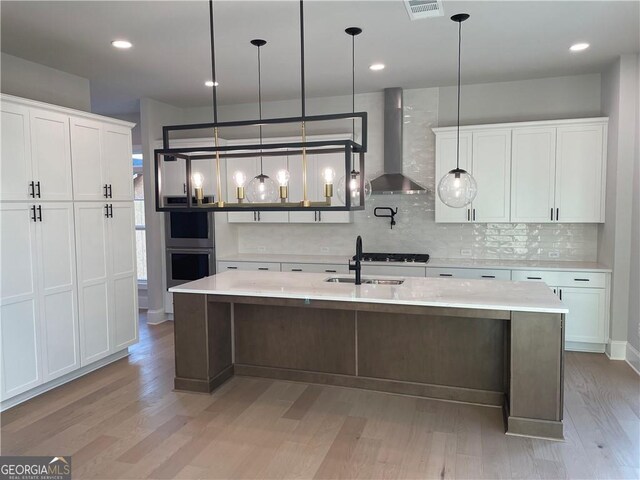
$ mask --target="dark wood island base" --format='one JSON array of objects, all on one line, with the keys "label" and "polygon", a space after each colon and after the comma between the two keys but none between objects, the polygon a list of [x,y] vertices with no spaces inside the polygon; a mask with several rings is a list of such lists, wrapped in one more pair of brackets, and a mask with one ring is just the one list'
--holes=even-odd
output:
[{"label": "dark wood island base", "polygon": [[209,393],[235,374],[367,389],[505,408],[506,433],[555,439],[563,439],[563,314],[417,306],[373,303],[174,293],[176,390]]}]

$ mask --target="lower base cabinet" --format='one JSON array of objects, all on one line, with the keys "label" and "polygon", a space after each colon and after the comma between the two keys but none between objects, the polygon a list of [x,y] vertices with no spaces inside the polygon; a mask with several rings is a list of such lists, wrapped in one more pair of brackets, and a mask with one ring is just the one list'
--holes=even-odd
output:
[{"label": "lower base cabinet", "polygon": [[109,204],[90,202],[82,202],[75,205],[78,272],[79,308],[81,318],[80,333],[82,364],[84,366],[125,348],[137,342],[138,335],[137,324],[137,289],[134,208],[132,202],[116,202]]},{"label": "lower base cabinet", "polygon": [[557,293],[569,310],[565,322],[566,327],[565,336],[565,341],[595,344],[605,344],[607,340],[606,323],[606,290],[597,288],[556,287]]}]

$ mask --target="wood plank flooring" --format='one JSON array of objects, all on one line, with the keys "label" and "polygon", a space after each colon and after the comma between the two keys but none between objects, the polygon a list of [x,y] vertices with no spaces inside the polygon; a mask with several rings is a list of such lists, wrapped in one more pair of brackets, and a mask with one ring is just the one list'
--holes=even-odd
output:
[{"label": "wood plank flooring", "polygon": [[505,436],[499,409],[333,387],[236,376],[211,395],[173,392],[173,326],[170,322],[156,326],[147,326],[141,314],[140,343],[131,349],[131,356],[16,407],[1,414],[0,451],[3,455],[72,455],[73,478],[86,479],[206,479],[330,479],[393,479],[464,478],[475,479],[640,478],[640,379],[626,363],[610,361],[602,354],[567,353],[565,373],[565,443]]}]

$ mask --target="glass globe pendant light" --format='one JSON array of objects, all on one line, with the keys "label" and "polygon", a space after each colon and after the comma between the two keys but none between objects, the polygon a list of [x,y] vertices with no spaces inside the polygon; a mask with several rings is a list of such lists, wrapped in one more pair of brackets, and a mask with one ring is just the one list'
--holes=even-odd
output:
[{"label": "glass globe pendant light", "polygon": [[[351,37],[352,42],[352,112],[355,113],[355,37],[362,33],[362,29],[358,27],[349,27],[345,29],[345,33]],[[349,193],[352,205],[359,205],[360,201],[360,173],[354,169],[350,172],[348,181]],[[345,195],[347,190],[346,187],[347,178],[343,175],[338,182],[338,199],[344,204],[346,201]],[[364,178],[365,200],[370,198],[372,190],[370,181]],[[352,135],[355,142],[355,119],[352,119]]]},{"label": "glass globe pendant light", "polygon": [[456,155],[456,168],[448,172],[440,181],[438,185],[438,194],[441,201],[450,207],[457,208],[461,208],[471,203],[477,195],[477,183],[470,173],[460,168],[460,102],[461,80],[461,23],[469,18],[468,14],[462,13],[451,16],[451,20],[459,24],[458,41],[458,71],[457,94],[457,132]]},{"label": "glass globe pendant light", "polygon": [[[278,190],[278,186],[275,181],[268,176],[264,174],[263,167],[263,158],[261,149],[260,156],[260,174],[254,177],[247,186],[246,191],[247,200],[251,203],[274,203],[279,197]],[[262,120],[262,107],[261,84],[261,63],[260,48],[268,43],[262,39],[253,39],[250,43],[257,47],[258,71],[258,88],[259,120]],[[259,128],[260,145],[262,146],[263,139],[262,130],[262,124]]]}]

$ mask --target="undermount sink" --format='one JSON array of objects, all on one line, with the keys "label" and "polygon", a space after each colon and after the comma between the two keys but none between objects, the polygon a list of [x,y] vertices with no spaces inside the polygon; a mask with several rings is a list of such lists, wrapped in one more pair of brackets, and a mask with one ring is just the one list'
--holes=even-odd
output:
[{"label": "undermount sink", "polygon": [[[370,278],[366,279],[362,279],[361,282],[363,284],[386,285],[400,285],[404,283],[404,280],[392,279],[387,279]],[[325,282],[338,283],[355,283],[355,278],[347,277],[332,277],[325,280]]]}]

